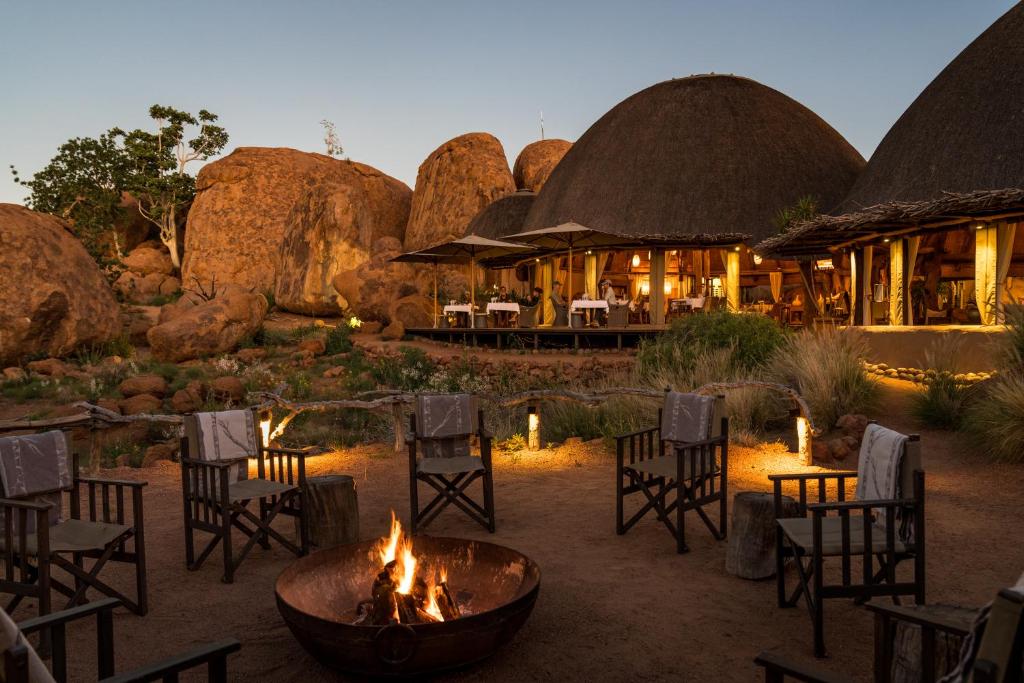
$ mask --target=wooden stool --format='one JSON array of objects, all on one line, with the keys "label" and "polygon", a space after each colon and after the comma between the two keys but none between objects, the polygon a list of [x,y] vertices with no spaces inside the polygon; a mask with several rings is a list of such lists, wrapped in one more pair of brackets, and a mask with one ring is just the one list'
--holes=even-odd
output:
[{"label": "wooden stool", "polygon": [[[726,572],[739,577],[749,579],[765,579],[775,575],[776,520],[772,494],[759,492],[741,492],[734,496],[732,507],[732,520],[726,560]],[[783,496],[784,516],[797,516],[799,507],[791,497]]]},{"label": "wooden stool", "polygon": [[359,519],[357,494],[353,477],[346,475],[333,474],[307,478],[303,499],[308,521],[308,530],[310,543],[320,549],[357,542],[359,538]]}]

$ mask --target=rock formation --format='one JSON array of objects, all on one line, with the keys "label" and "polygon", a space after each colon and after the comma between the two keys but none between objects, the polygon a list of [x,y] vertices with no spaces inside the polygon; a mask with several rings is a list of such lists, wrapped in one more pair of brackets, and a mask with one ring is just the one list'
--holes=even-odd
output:
[{"label": "rock formation", "polygon": [[233,351],[242,339],[257,332],[260,328],[268,308],[268,302],[264,296],[236,285],[219,286],[214,298],[205,300],[193,293],[188,293],[176,302],[163,306],[158,324],[147,331],[147,338],[154,357],[162,361],[176,362]]},{"label": "rock formation", "polygon": [[157,296],[173,294],[181,288],[181,282],[174,274],[174,267],[168,252],[159,242],[149,241],[141,244],[130,252],[123,258],[122,263],[125,269],[114,283],[113,288],[126,301],[134,303],[145,303]]},{"label": "rock formation", "polygon": [[0,204],[0,293],[0,366],[10,364],[30,355],[63,355],[82,345],[104,342],[116,338],[121,330],[119,309],[112,292],[97,265],[79,241],[70,234],[64,222],[51,215],[35,212],[15,204]]},{"label": "rock formation", "polygon": [[355,269],[370,260],[373,243],[385,238],[400,245],[408,218],[412,193],[406,185],[366,165],[338,160],[330,172],[309,184],[288,214],[277,270],[276,305],[292,312],[309,315],[335,315],[352,302],[340,299],[332,281],[339,273]]},{"label": "rock formation", "polygon": [[486,133],[469,133],[446,142],[431,153],[419,168],[404,243],[406,251],[420,249],[445,240],[462,236],[470,220],[481,210],[495,199],[514,192],[515,186],[502,145],[494,136]]},{"label": "rock formation", "polygon": [[513,172],[516,188],[539,192],[549,176],[555,167],[571,146],[570,142],[559,139],[548,139],[534,142],[523,148],[515,162]]},{"label": "rock formation", "polygon": [[[223,158],[203,167],[197,177],[197,195],[189,212],[186,234],[182,282],[191,289],[194,277],[207,285],[215,276],[218,283],[234,283],[259,292],[274,291],[277,281],[277,270],[290,214],[303,197],[318,196],[310,189],[319,184],[325,184],[321,194],[330,206],[343,206],[326,199],[350,182],[364,191],[378,215],[404,211],[399,183],[369,167],[317,154],[284,148],[242,147]],[[397,198],[398,207],[386,209],[377,205],[391,191]],[[374,236],[362,235],[362,244],[370,244]],[[403,238],[400,230],[394,237]],[[362,206],[356,199],[353,206]],[[382,218],[382,225],[391,222]]]}]

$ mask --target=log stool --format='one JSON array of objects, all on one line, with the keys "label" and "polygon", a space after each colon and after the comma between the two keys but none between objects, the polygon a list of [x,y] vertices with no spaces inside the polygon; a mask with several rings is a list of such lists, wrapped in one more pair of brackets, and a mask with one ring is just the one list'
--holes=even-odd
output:
[{"label": "log stool", "polygon": [[359,525],[358,502],[354,479],[347,475],[330,474],[321,476],[308,477],[303,495],[303,504],[306,510],[310,543],[320,549],[324,549],[359,541]]},{"label": "log stool", "polygon": [[[726,572],[739,577],[749,579],[764,579],[775,575],[776,520],[772,493],[742,492],[734,496],[732,508],[732,521],[726,559]],[[783,516],[797,516],[799,507],[791,497],[783,496]]]}]

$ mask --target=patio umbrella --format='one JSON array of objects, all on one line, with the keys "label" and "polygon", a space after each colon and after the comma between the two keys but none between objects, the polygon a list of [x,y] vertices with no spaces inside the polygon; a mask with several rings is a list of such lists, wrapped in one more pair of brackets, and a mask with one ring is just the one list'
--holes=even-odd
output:
[{"label": "patio umbrella", "polygon": [[573,297],[572,281],[573,275],[572,253],[574,248],[583,248],[613,246],[621,245],[631,241],[630,239],[584,226],[571,221],[554,226],[522,232],[507,236],[512,239],[539,247],[552,249],[567,248],[568,254],[568,297]]},{"label": "patio umbrella", "polygon": [[470,325],[475,328],[475,267],[477,259],[504,256],[515,252],[530,250],[532,246],[482,237],[473,233],[452,240],[428,247],[412,254],[423,256],[439,257],[437,261],[422,261],[435,263],[435,312],[436,310],[436,272],[438,263],[464,263],[468,261],[470,266],[471,310]]},{"label": "patio umbrella", "polygon": [[436,254],[428,253],[422,251],[405,253],[389,260],[392,262],[417,263],[427,263],[433,265],[433,327],[436,328],[438,324],[438,286],[437,282],[438,278],[438,264],[448,262],[453,257]]}]

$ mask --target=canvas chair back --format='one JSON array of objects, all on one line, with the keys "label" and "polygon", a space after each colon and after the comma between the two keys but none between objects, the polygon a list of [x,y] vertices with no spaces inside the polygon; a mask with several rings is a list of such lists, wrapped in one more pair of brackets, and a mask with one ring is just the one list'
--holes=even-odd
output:
[{"label": "canvas chair back", "polygon": [[470,455],[470,438],[478,429],[478,412],[475,397],[468,394],[422,394],[417,396],[415,408],[415,435],[420,444],[420,452],[423,457],[462,457]]},{"label": "canvas chair back", "polygon": [[19,645],[25,648],[27,657],[28,673],[28,680],[32,683],[55,683],[55,680],[34,649],[5,610],[0,610],[0,651],[7,652]]},{"label": "canvas chair back", "polygon": [[627,304],[610,304],[608,316],[608,325],[614,327],[624,327],[628,325],[629,308]]},{"label": "canvas chair back", "polygon": [[569,326],[568,307],[561,299],[551,295],[549,298],[552,304],[555,314],[554,326],[565,327]]},{"label": "canvas chair back", "polygon": [[522,328],[527,328],[535,326],[536,313],[538,306],[529,306],[521,305],[518,317],[518,326]]},{"label": "canvas chair back", "polygon": [[726,416],[724,395],[708,396],[675,392],[667,392],[665,405],[660,413],[661,440],[677,443],[693,442],[721,436],[721,419]]},{"label": "canvas chair back", "polygon": [[1001,590],[994,601],[984,606],[978,613],[970,631],[963,641],[957,666],[941,679],[941,683],[962,683],[972,681],[1024,681],[1024,573],[1015,586]]},{"label": "canvas chair back", "polygon": [[259,435],[255,411],[247,409],[243,410],[191,414],[184,417],[184,431],[188,446],[189,457],[197,460],[234,462],[229,471],[229,479],[233,482],[248,479],[248,458],[257,458],[259,454]]},{"label": "canvas chair back", "polygon": [[[73,460],[70,439],[66,433],[57,429],[36,434],[0,437],[0,487],[3,497],[51,505],[48,522],[52,526],[62,521],[62,493],[71,488],[73,481]],[[35,532],[35,518],[29,515],[26,528],[27,533]]]}]

